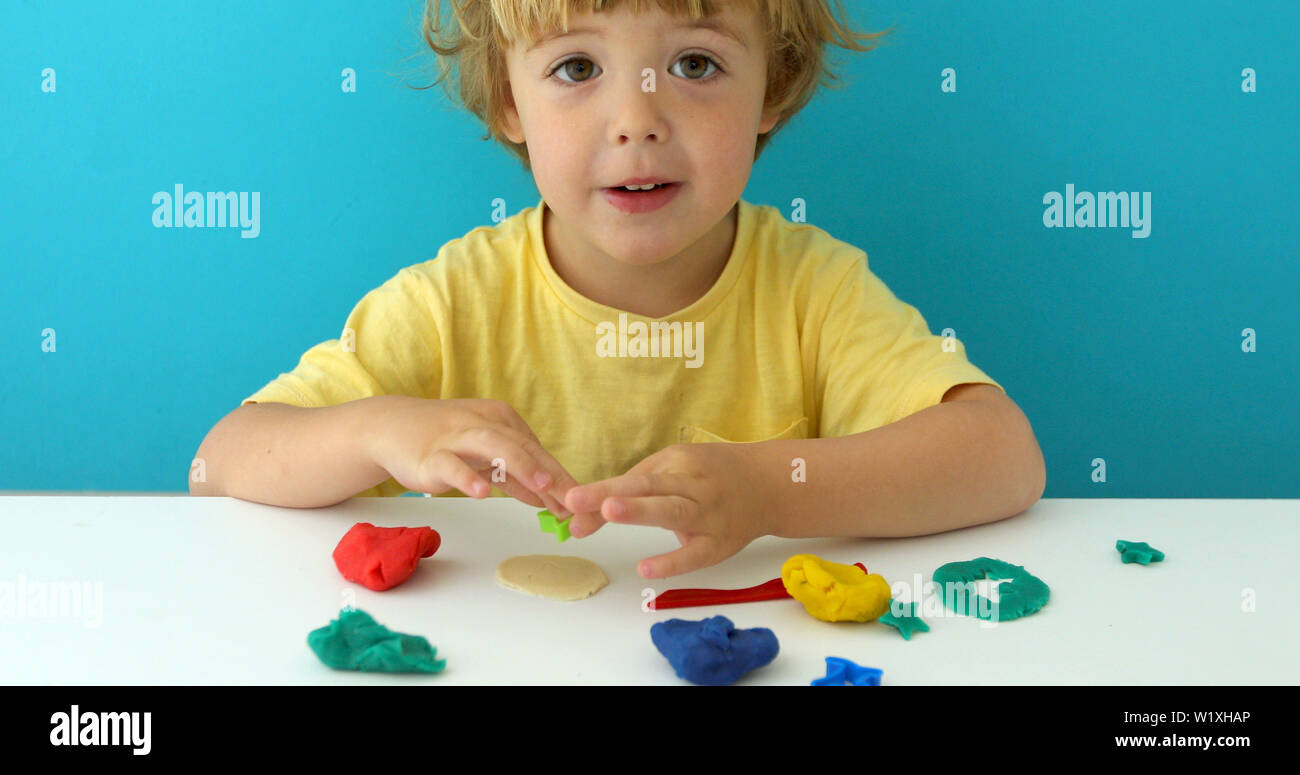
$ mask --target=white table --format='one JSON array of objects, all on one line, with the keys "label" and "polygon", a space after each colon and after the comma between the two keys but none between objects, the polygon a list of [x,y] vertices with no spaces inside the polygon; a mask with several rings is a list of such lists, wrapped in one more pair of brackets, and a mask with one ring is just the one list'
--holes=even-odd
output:
[{"label": "white table", "polygon": [[[683,684],[649,639],[652,622],[725,614],[740,628],[769,626],[781,641],[778,658],[740,683],[803,684],[824,674],[824,657],[838,655],[884,671],[883,684],[1300,684],[1297,553],[1300,542],[1300,500],[1044,500],[1022,515],[990,525],[909,539],[760,539],[723,564],[673,579],[646,581],[635,574],[636,560],[677,547],[671,534],[655,528],[607,525],[594,536],[560,543],[538,529],[535,509],[511,499],[368,498],[314,510],[280,508],[222,497],[0,496],[0,684]],[[840,563],[862,562],[892,583],[925,580],[943,563],[986,555],[1024,566],[1051,586],[1051,602],[1034,616],[993,626],[963,615],[927,616],[931,631],[905,640],[884,624],[827,623],[813,619],[793,600],[643,612],[643,590],[689,587],[743,588],[776,577],[787,556],[810,552]],[[426,636],[448,663],[442,674],[396,675],[335,671],[322,665],[306,645],[307,632],[327,624],[348,601],[394,631]],[[430,525],[442,535],[442,546],[405,584],[380,594],[343,580],[330,554],[350,525],[364,521],[383,526]],[[585,602],[552,602],[501,588],[494,583],[495,566],[508,556],[539,553],[580,555],[598,562],[612,582]],[[1168,555],[1159,565],[1121,564],[1116,539],[1146,541]],[[39,589],[51,600],[62,583],[65,608],[57,617],[30,610]],[[102,589],[98,614],[93,595],[72,600],[73,584],[79,591]]]}]

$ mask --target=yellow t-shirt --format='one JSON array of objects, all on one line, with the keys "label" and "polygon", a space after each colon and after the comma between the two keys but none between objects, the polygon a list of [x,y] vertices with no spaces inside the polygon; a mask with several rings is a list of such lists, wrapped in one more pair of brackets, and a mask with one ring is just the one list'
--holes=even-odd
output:
[{"label": "yellow t-shirt", "polygon": [[[482,226],[444,245],[433,260],[405,268],[360,300],[347,319],[340,336],[309,348],[293,371],[284,373],[241,403],[278,402],[305,407],[323,407],[372,396],[394,394],[431,398],[490,398],[505,401],[521,415],[551,454],[582,484],[622,474],[648,455],[674,443],[837,437],[867,431],[939,403],[945,391],[963,382],[1000,385],[967,360],[962,342],[933,335],[917,309],[899,300],[869,269],[865,252],[811,225],[791,223],[774,207],[749,203],[738,201],[736,237],[725,269],[704,296],[678,313],[655,320],[596,303],[567,286],[549,263],[542,234],[543,200],[494,226]],[[392,478],[357,495],[400,495],[408,491]]]}]

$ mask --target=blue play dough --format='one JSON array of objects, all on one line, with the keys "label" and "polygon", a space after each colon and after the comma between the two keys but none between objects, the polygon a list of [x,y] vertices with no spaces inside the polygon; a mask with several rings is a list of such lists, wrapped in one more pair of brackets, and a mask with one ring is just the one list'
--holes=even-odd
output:
[{"label": "blue play dough", "polygon": [[768,628],[736,630],[731,620],[723,616],[715,616],[699,621],[672,619],[652,625],[650,632],[653,643],[663,656],[667,658],[679,677],[700,685],[730,685],[746,673],[770,663],[776,656],[780,648],[775,634]]}]

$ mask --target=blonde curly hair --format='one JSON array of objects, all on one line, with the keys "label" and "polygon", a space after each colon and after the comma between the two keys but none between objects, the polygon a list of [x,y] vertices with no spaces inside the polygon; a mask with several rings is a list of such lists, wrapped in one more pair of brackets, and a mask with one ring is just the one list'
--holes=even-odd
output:
[{"label": "blonde curly hair", "polygon": [[756,12],[763,24],[768,65],[764,112],[775,110],[780,116],[771,131],[758,136],[754,160],[780,128],[810,101],[819,82],[828,87],[841,86],[822,50],[827,43],[864,53],[877,47],[872,41],[890,32],[856,33],[837,19],[844,16],[839,0],[448,0],[455,18],[444,25],[441,16],[441,0],[427,0],[421,25],[425,42],[438,58],[439,77],[428,88],[441,83],[453,103],[458,97],[451,89],[452,73],[459,73],[459,101],[488,126],[483,140],[495,139],[521,160],[525,169],[531,171],[526,144],[512,142],[503,133],[504,110],[508,104],[506,53],[515,41],[528,45],[553,32],[567,31],[569,14],[593,13],[628,6],[635,15],[656,5],[667,14],[698,19],[711,16],[732,5]]}]

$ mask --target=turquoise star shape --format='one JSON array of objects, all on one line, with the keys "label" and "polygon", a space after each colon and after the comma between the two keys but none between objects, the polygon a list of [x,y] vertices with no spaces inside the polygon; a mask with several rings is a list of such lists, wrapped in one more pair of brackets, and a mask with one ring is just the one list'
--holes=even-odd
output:
[{"label": "turquoise star shape", "polygon": [[898,616],[893,615],[895,601],[891,601],[891,610],[878,618],[879,622],[895,628],[905,640],[909,640],[913,632],[927,632],[931,629],[916,612],[917,603],[903,604],[898,604],[905,612]]},{"label": "turquoise star shape", "polygon": [[1163,561],[1165,554],[1144,542],[1139,542],[1119,540],[1116,544],[1116,549],[1120,552],[1123,563],[1139,563],[1145,565],[1150,563]]},{"label": "turquoise star shape", "polygon": [[558,542],[563,542],[571,537],[569,529],[568,520],[560,520],[548,510],[543,510],[538,513],[541,531],[555,534]]}]

